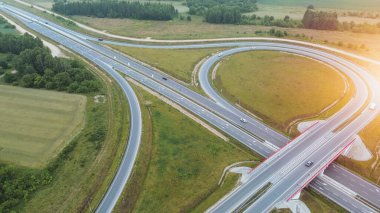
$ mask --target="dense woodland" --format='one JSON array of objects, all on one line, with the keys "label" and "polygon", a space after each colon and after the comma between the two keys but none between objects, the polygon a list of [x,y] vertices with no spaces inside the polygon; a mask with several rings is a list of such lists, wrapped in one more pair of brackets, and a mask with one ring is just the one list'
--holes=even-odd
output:
[{"label": "dense woodland", "polygon": [[128,18],[144,20],[170,20],[177,16],[177,11],[173,6],[169,4],[151,3],[129,2],[125,1],[89,1],[67,2],[57,1],[59,2],[54,3],[52,9],[54,11],[66,15],[75,15],[92,16],[102,18]]},{"label": "dense woodland", "polygon": [[192,15],[198,15],[205,16],[208,10],[213,10],[213,8],[221,7],[228,8],[238,9],[239,12],[242,13],[252,12],[257,10],[256,2],[258,2],[255,0],[187,0],[186,3],[189,8],[189,13]]},{"label": "dense woodland", "polygon": [[220,23],[231,24],[240,23],[241,19],[241,13],[237,7],[236,7],[219,6],[208,9],[205,15],[205,21],[211,23]]},{"label": "dense woodland", "polygon": [[233,24],[237,24],[241,22],[242,17],[242,13],[252,12],[257,10],[256,0],[187,0],[186,3],[189,8],[189,14],[194,15],[199,15],[204,17],[206,22],[213,23]]},{"label": "dense woodland", "polygon": [[41,88],[61,91],[65,91],[73,93],[81,93],[94,92],[99,90],[99,83],[91,73],[89,73],[79,61],[61,58],[52,57],[50,50],[44,47],[40,39],[31,36],[27,34],[20,36],[5,34],[0,34],[0,53],[6,53],[10,54],[10,56],[0,61],[1,68],[0,73],[11,66],[14,70],[8,70],[4,75],[4,82],[30,88]]}]

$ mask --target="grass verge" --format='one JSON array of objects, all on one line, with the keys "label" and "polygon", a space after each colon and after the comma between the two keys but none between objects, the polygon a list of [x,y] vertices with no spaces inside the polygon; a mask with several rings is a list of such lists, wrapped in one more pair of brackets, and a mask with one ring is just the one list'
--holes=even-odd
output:
[{"label": "grass verge", "polygon": [[218,201],[224,196],[232,190],[236,185],[240,176],[239,174],[233,173],[228,173],[225,178],[223,183],[221,185],[217,186],[216,187],[215,191],[214,191],[205,199],[197,206],[190,212],[199,213],[200,213],[204,212]]},{"label": "grass verge", "polygon": [[342,213],[347,211],[338,205],[323,197],[318,193],[310,189],[304,189],[301,194],[300,200],[302,200],[308,207],[312,213],[333,213],[338,212]]}]

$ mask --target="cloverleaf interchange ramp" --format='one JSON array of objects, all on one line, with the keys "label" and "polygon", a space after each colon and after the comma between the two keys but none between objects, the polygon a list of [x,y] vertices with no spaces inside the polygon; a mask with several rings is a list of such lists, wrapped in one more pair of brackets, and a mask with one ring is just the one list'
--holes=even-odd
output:
[{"label": "cloverleaf interchange ramp", "polygon": [[[24,24],[80,54],[104,69],[111,71],[115,69],[128,75],[129,76],[168,97],[194,113],[208,121],[220,129],[236,138],[252,149],[262,151],[256,151],[264,156],[269,156],[274,150],[273,146],[264,145],[266,144],[251,135],[263,134],[258,138],[264,138],[265,142],[277,141],[277,147],[282,147],[289,139],[269,129],[278,139],[271,138],[271,136],[258,131],[252,133],[250,130],[254,131],[258,129],[249,120],[248,125],[252,125],[252,127],[245,127],[239,120],[241,114],[235,112],[213,102],[170,79],[169,77],[168,81],[162,81],[162,75],[114,51],[86,40],[86,36],[77,33],[75,34],[66,29],[49,22],[45,25],[45,20],[31,22],[24,16]],[[261,44],[270,46],[271,43],[247,42],[241,42],[247,44],[232,43],[217,44],[223,47],[223,45],[232,47],[242,45],[252,46]],[[28,13],[6,6],[12,10],[24,14]],[[14,16],[21,20],[20,14]],[[294,45],[294,49],[303,48]],[[228,116],[222,116],[226,111]],[[188,48],[196,48],[189,45]],[[206,48],[208,44],[203,44]],[[134,69],[125,68],[127,66]],[[272,43],[274,45],[282,45]],[[118,187],[122,189],[122,185]],[[33,16],[29,14],[26,16]],[[258,123],[259,126],[263,124]]]}]

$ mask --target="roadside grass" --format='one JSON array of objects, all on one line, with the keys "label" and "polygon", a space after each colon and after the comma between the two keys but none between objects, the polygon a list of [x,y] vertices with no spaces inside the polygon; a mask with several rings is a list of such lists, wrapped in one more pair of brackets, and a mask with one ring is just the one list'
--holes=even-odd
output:
[{"label": "roadside grass", "polygon": [[[92,68],[99,78],[101,78],[104,87],[102,92],[106,97],[106,103],[94,103],[94,94],[87,94],[86,119],[86,126],[82,131],[70,144],[70,149],[65,152],[58,160],[52,161],[48,168],[55,168],[52,183],[32,195],[31,199],[21,205],[18,211],[23,212],[92,212],[97,206],[112,180],[116,170],[124,153],[129,127],[129,115],[128,106],[125,100],[125,96],[115,82],[107,77],[95,68]],[[106,133],[104,141],[95,141],[91,139],[96,132],[103,128]]]},{"label": "roadside grass", "polygon": [[311,189],[304,189],[301,193],[301,195],[300,200],[304,202],[308,207],[310,209],[311,213],[331,213],[340,212],[342,213],[347,211],[338,205],[325,198],[318,193],[314,191]]},{"label": "roadside grass", "polygon": [[311,117],[317,114],[342,96],[345,86],[344,80],[337,72],[328,66],[311,59],[290,54],[265,51],[256,51],[252,52],[246,52],[231,56],[222,61],[218,69],[214,83],[217,90],[222,92],[222,95],[232,102],[239,104],[246,109],[255,114],[272,126],[286,133],[289,126],[295,119],[305,119]]},{"label": "roadside grass", "polygon": [[210,207],[213,205],[232,190],[237,184],[240,175],[235,173],[228,173],[225,178],[223,183],[219,186],[215,186],[215,191],[211,194],[197,206],[193,209],[190,211],[196,213],[200,213],[204,212]]},{"label": "roadside grass", "polygon": [[121,46],[109,45],[113,48],[141,61],[159,69],[160,70],[178,79],[187,83],[191,83],[192,73],[194,68],[196,64],[206,57],[221,50],[221,48],[194,49],[179,49],[175,50],[165,49],[151,49],[128,47],[123,47]]},{"label": "roadside grass", "polygon": [[[148,170],[145,178],[141,176],[143,184],[141,191],[134,209],[129,211],[144,212],[173,212],[190,211],[213,192],[216,188],[224,167],[238,161],[247,160],[258,160],[259,158],[252,154],[244,151],[229,143],[222,140],[205,129],[199,124],[179,112],[150,94],[144,91],[139,89],[139,93],[144,101],[145,106],[150,113],[152,128],[152,146],[150,162],[146,164]],[[144,159],[139,157],[139,161]]]},{"label": "roadside grass", "polygon": [[86,102],[86,97],[81,95],[77,95],[51,91],[23,88],[11,86],[0,85],[0,119],[2,122],[0,124],[0,161],[29,167],[38,168],[43,167],[65,147],[80,131],[83,127]]},{"label": "roadside grass", "polygon": [[47,9],[51,9],[53,4],[54,4],[54,1],[52,0],[23,0],[26,2],[30,3],[34,5],[38,5],[39,6]]},{"label": "roadside grass", "polygon": [[145,100],[143,95],[139,89],[135,86],[131,85],[136,93],[139,99],[140,107],[142,114],[142,119],[143,127],[142,132],[143,132],[139,150],[135,163],[134,168],[128,181],[126,185],[123,190],[123,192],[118,201],[118,202],[112,212],[119,212],[124,213],[129,212],[133,212],[138,198],[143,190],[144,182],[146,178],[148,172],[149,166],[151,159],[151,155],[153,147],[153,130],[150,106],[153,104],[149,101]]}]

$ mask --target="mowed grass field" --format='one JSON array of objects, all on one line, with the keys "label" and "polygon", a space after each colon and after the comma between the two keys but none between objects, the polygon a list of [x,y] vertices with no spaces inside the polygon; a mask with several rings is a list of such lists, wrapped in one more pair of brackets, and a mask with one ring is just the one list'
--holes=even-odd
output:
[{"label": "mowed grass field", "polygon": [[31,167],[42,167],[61,150],[81,129],[84,123],[84,119],[86,100],[85,96],[48,91],[22,88],[18,87],[0,85],[0,161]]},{"label": "mowed grass field", "polygon": [[288,127],[294,120],[299,119],[308,118],[318,113],[340,98],[343,94],[345,89],[345,82],[340,74],[330,67],[311,59],[290,54],[277,52],[263,51],[253,51],[230,56],[226,60],[222,61],[218,69],[214,83],[218,91],[222,91],[222,95],[234,103],[240,103],[240,105],[262,118],[268,123],[280,130],[286,132]]},{"label": "mowed grass field", "polygon": [[193,70],[196,64],[200,61],[207,56],[220,50],[220,48],[196,49],[181,49],[177,50],[163,49],[151,49],[137,48],[116,46],[112,45],[111,47],[120,51],[139,60],[144,62],[165,72],[174,77],[187,83],[190,83]]}]

